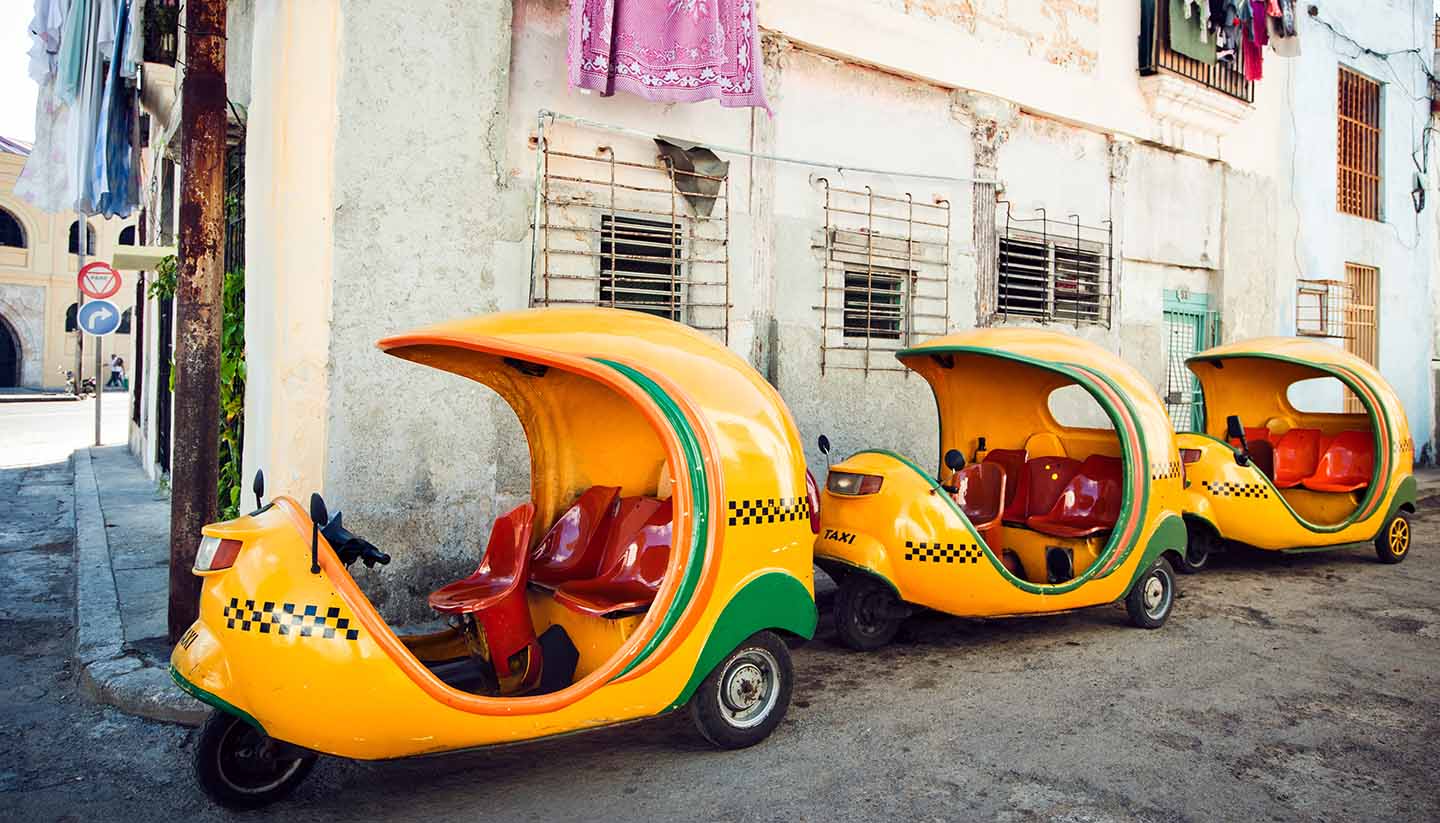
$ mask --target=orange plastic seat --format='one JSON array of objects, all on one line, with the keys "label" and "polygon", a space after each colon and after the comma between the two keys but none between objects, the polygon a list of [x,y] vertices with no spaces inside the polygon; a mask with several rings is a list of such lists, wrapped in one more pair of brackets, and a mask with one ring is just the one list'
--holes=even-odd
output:
[{"label": "orange plastic seat", "polygon": [[562,583],[554,594],[557,601],[578,612],[598,616],[647,608],[653,601],[667,568],[672,537],[673,501],[642,497],[620,498],[606,539],[598,576],[591,579]]},{"label": "orange plastic seat", "polygon": [[1005,496],[1006,472],[998,462],[982,462],[968,467],[956,474],[954,484],[956,488],[955,499],[984,541],[996,551],[999,547],[996,541],[1001,523],[1001,513]]},{"label": "orange plastic seat", "polygon": [[981,464],[996,464],[1005,471],[1006,481],[1002,520],[1024,520],[1024,501],[1027,496],[1024,492],[1028,489],[1025,471],[1027,456],[1025,449],[995,449],[987,452]]},{"label": "orange plastic seat", "polygon": [[1274,445],[1274,473],[1273,482],[1277,488],[1292,488],[1300,485],[1302,481],[1315,473],[1321,449],[1321,432],[1317,429],[1302,429],[1297,428],[1287,431]]},{"label": "orange plastic seat", "polygon": [[1111,530],[1117,521],[1123,498],[1123,462],[1116,458],[1101,456],[1090,456],[1073,476],[1048,512],[1027,518],[1027,525],[1034,530],[1054,536],[1074,538],[1090,537]]},{"label": "orange plastic seat", "polygon": [[[527,675],[521,688],[527,688],[540,680],[541,656],[525,594],[531,555],[528,550],[535,514],[534,504],[526,503],[497,519],[491,533],[489,543],[477,570],[467,577],[436,590],[428,597],[431,607],[442,614],[470,614],[483,630],[492,663],[500,677],[514,676],[517,665]],[[525,657],[517,657],[520,653],[529,651]]]},{"label": "orange plastic seat", "polygon": [[558,518],[532,552],[531,582],[551,588],[568,581],[595,578],[599,568],[604,542],[604,534],[613,514],[614,504],[620,491],[619,487],[593,486],[585,492]]},{"label": "orange plastic seat", "polygon": [[1344,431],[1334,437],[1325,448],[1318,460],[1314,474],[1302,481],[1304,488],[1324,492],[1351,492],[1368,486],[1373,471],[1374,443],[1372,433],[1365,431]]}]

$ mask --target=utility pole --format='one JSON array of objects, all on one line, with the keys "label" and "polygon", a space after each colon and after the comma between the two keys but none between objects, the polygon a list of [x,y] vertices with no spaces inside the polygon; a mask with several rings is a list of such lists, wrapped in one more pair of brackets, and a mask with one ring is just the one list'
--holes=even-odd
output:
[{"label": "utility pole", "polygon": [[184,13],[185,53],[181,102],[182,130],[176,318],[175,372],[168,622],[169,641],[175,644],[197,616],[200,581],[191,572],[203,525],[214,521],[217,509],[220,351],[221,347],[224,228],[223,188],[227,125],[225,64],[226,0],[187,0]]}]

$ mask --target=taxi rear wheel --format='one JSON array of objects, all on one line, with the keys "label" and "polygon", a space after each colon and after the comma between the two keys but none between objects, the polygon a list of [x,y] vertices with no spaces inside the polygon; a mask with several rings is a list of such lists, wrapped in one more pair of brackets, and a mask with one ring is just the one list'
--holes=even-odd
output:
[{"label": "taxi rear wheel", "polygon": [[1408,512],[1398,511],[1375,538],[1375,546],[1378,558],[1381,562],[1393,564],[1403,561],[1407,555],[1413,539],[1413,531]]},{"label": "taxi rear wheel", "polygon": [[767,738],[784,718],[790,701],[793,681],[793,670],[788,648],[781,638],[772,632],[762,631],[747,639],[709,673],[692,696],[689,707],[692,719],[700,733],[715,746],[726,749],[737,749],[752,746]]},{"label": "taxi rear wheel", "polygon": [[898,614],[899,601],[894,592],[883,583],[864,574],[850,574],[840,582],[836,596],[835,619],[837,635],[842,644],[856,651],[873,651],[886,645],[893,640],[903,620]]},{"label": "taxi rear wheel", "polygon": [[1132,624],[1140,628],[1155,629],[1164,625],[1173,607],[1176,585],[1174,573],[1168,561],[1161,557],[1150,568],[1134,585],[1124,601]]},{"label": "taxi rear wheel", "polygon": [[1212,535],[1202,527],[1191,526],[1188,531],[1186,548],[1183,552],[1177,553],[1175,569],[1184,574],[1193,574],[1202,570],[1207,566],[1212,549]]},{"label": "taxi rear wheel", "polygon": [[211,713],[201,729],[195,753],[195,770],[198,782],[207,795],[218,804],[233,809],[255,809],[286,797],[303,781],[312,769],[316,759],[315,754],[302,754],[265,734],[237,716],[217,710]]}]

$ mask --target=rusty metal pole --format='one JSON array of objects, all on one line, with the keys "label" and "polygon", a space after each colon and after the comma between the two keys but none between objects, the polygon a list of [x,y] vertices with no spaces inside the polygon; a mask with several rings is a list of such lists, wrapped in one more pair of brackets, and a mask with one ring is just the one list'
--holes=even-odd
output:
[{"label": "rusty metal pole", "polygon": [[219,419],[219,376],[221,343],[224,230],[223,176],[227,126],[225,64],[226,0],[188,0],[184,8],[185,66],[181,97],[182,130],[176,335],[168,622],[169,641],[175,644],[197,616],[200,581],[191,572],[203,525],[215,520],[217,505]]}]

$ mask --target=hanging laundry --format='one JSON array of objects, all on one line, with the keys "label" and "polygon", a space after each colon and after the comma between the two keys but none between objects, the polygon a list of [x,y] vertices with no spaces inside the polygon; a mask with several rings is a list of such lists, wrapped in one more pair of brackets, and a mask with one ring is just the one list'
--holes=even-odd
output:
[{"label": "hanging laundry", "polygon": [[1245,78],[1250,81],[1263,79],[1263,69],[1264,47],[1268,42],[1269,37],[1268,18],[1266,11],[1266,0],[1247,0],[1248,12],[1244,24],[1243,66]]},{"label": "hanging laundry", "polygon": [[38,84],[43,84],[55,69],[68,0],[35,0],[35,12],[29,27],[33,42],[29,53],[29,76]]},{"label": "hanging laundry", "polygon": [[620,90],[657,102],[693,102],[718,98],[723,107],[756,106],[770,111],[763,92],[763,74],[753,0],[571,0],[568,58],[570,85],[609,96]]},{"label": "hanging laundry", "polygon": [[[1214,64],[1216,60],[1216,45],[1208,36],[1200,14],[1192,14],[1192,0],[1169,0],[1169,43],[1171,50],[1206,64]],[[1208,10],[1204,16],[1208,19]]]},{"label": "hanging laundry", "polygon": [[110,217],[129,217],[133,196],[130,190],[132,153],[131,148],[132,125],[135,118],[135,93],[121,76],[121,67],[128,44],[129,4],[135,0],[102,0],[102,12],[114,14],[108,33],[109,57],[108,72],[98,116],[91,170],[94,183],[90,212]]},{"label": "hanging laundry", "polygon": [[1270,47],[1278,57],[1299,57],[1301,53],[1300,39],[1295,24],[1295,0],[1276,0],[1281,13],[1277,16],[1272,15],[1270,19]]}]

